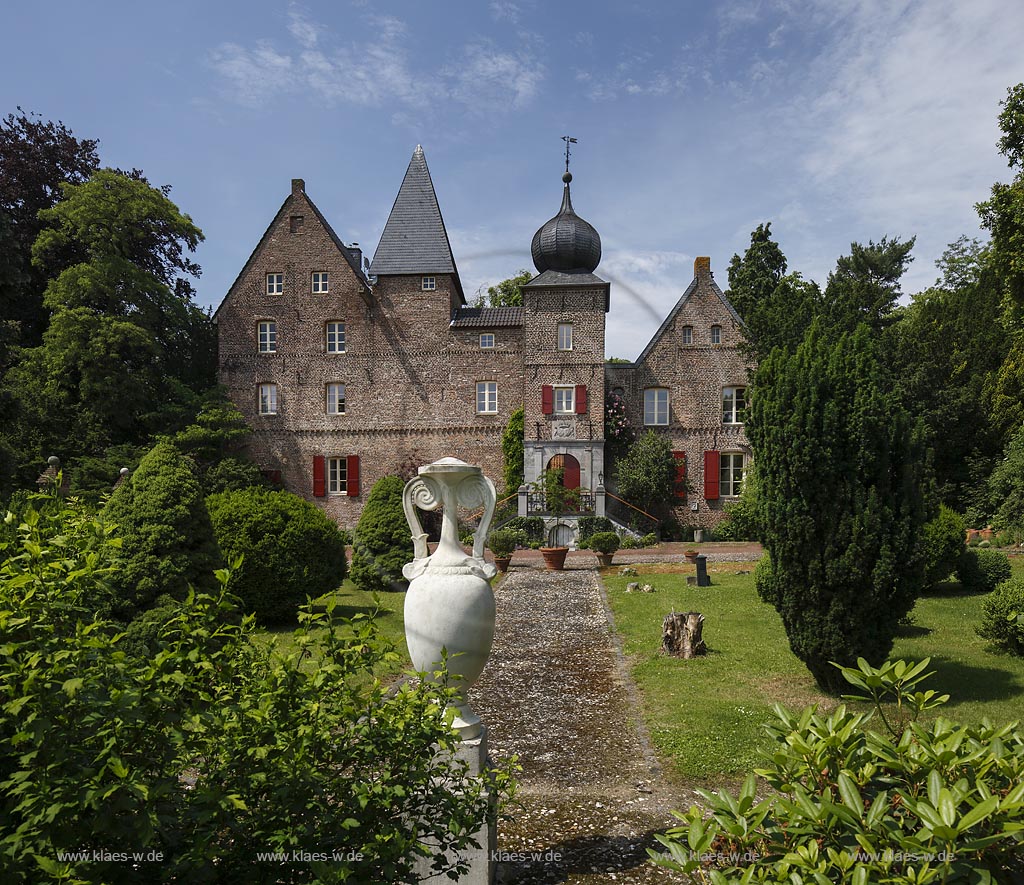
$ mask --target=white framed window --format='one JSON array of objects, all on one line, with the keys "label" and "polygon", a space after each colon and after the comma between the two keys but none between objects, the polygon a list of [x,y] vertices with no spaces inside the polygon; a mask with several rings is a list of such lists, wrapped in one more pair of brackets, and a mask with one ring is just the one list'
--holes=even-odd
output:
[{"label": "white framed window", "polygon": [[272,383],[259,384],[259,413],[262,415],[272,415],[277,414],[278,408],[278,389],[277,384]]},{"label": "white framed window", "polygon": [[573,325],[570,323],[559,323],[557,333],[557,349],[560,351],[569,351],[573,349]]},{"label": "white framed window", "polygon": [[743,453],[735,453],[723,452],[720,456],[720,496],[733,497],[740,495],[742,488],[745,472],[745,457]]},{"label": "white framed window", "polygon": [[495,346],[495,337],[493,333],[482,333],[479,337],[479,345],[481,349],[493,349]]},{"label": "white framed window", "polygon": [[326,323],[325,331],[326,353],[344,353],[346,350],[346,340],[345,323],[337,320]]},{"label": "white framed window", "polygon": [[315,294],[326,294],[329,290],[329,275],[327,271],[321,272],[313,272],[311,276],[312,284],[311,291]]},{"label": "white framed window", "polygon": [[423,276],[421,280],[421,289],[424,291],[432,291],[436,290],[436,278],[433,276]]},{"label": "white framed window", "polygon": [[267,295],[277,295],[283,293],[283,281],[284,277],[283,273],[269,273],[266,275]]},{"label": "white framed window", "polygon": [[276,320],[260,321],[258,327],[258,348],[260,353],[275,353],[277,350],[277,337]]},{"label": "white framed window", "polygon": [[644,425],[669,425],[669,392],[667,388],[645,388],[644,393]]},{"label": "white framed window", "polygon": [[327,413],[333,415],[344,415],[346,410],[345,401],[345,385],[342,383],[330,383],[326,385]]},{"label": "white framed window", "polygon": [[568,413],[575,413],[575,387],[571,386],[557,386],[553,388],[553,409],[555,413],[567,414]]},{"label": "white framed window", "polygon": [[723,391],[723,399],[722,420],[724,424],[739,424],[744,422],[747,403],[745,387],[725,387]]},{"label": "white framed window", "polygon": [[710,340],[712,345],[721,345],[721,337],[722,327],[718,325],[712,325],[710,329]]},{"label": "white framed window", "polygon": [[693,330],[692,326],[684,326],[681,330],[681,344],[686,345],[693,345]]},{"label": "white framed window", "polygon": [[347,464],[347,458],[343,457],[332,457],[327,459],[328,463],[328,475],[327,490],[328,494],[337,495],[347,494],[348,489]]},{"label": "white framed window", "polygon": [[480,414],[494,414],[498,412],[497,399],[497,382],[493,381],[485,381],[476,383],[476,411]]}]

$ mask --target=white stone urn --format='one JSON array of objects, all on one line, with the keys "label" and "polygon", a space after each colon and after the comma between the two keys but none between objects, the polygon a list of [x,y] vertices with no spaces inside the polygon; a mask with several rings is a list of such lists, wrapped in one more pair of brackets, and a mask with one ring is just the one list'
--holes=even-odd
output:
[{"label": "white stone urn", "polygon": [[[412,663],[417,670],[430,672],[439,669],[446,649],[448,673],[457,678],[454,727],[464,741],[473,739],[482,732],[481,719],[468,707],[467,692],[483,672],[493,641],[496,609],[490,582],[497,570],[483,559],[483,550],[496,502],[494,485],[483,473],[482,468],[454,458],[444,458],[418,469],[418,476],[405,484],[403,505],[414,543],[414,560],[403,567],[403,575],[410,581],[405,603],[405,633]],[[483,508],[483,515],[475,535],[472,554],[467,555],[459,542],[457,509],[459,505],[469,508]],[[440,541],[433,555],[428,555],[427,539],[415,509],[430,511],[443,508]]]}]

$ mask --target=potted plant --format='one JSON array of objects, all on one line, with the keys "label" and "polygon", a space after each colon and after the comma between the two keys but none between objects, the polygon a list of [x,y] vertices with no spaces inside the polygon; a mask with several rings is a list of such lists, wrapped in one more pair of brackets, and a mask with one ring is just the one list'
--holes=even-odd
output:
[{"label": "potted plant", "polygon": [[[578,507],[580,496],[580,490],[566,488],[563,484],[563,469],[548,469],[543,471],[538,479],[531,486],[535,494],[544,495],[546,509],[557,521],[566,513]],[[547,547],[542,546],[540,549],[548,568],[554,570],[562,570],[568,551],[567,546]]]},{"label": "potted plant", "polygon": [[499,572],[506,572],[516,545],[517,538],[515,532],[505,529],[499,529],[490,533],[487,544],[494,557],[494,562]]},{"label": "potted plant", "polygon": [[699,555],[699,551],[695,549],[689,549],[684,551],[684,555],[685,559],[688,563],[695,564]]},{"label": "potted plant", "polygon": [[597,556],[601,567],[611,567],[614,554],[620,545],[620,540],[618,534],[612,531],[595,533],[590,539],[590,546],[595,552]]}]

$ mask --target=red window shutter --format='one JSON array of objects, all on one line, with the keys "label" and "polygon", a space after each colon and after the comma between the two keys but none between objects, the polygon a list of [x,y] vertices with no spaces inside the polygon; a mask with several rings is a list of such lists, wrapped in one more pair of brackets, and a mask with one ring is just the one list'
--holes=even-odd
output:
[{"label": "red window shutter", "polygon": [[720,451],[704,451],[704,498],[707,500],[717,500],[719,497],[720,483]]},{"label": "red window shutter", "polygon": [[675,461],[675,466],[676,470],[675,477],[675,493],[676,497],[686,500],[687,495],[686,481],[687,477],[687,466],[686,453],[683,451],[673,451],[672,454]]},{"label": "red window shutter", "polygon": [[347,495],[352,497],[359,496],[360,490],[359,459],[359,455],[351,455],[347,457]]},{"label": "red window shutter", "polygon": [[543,414],[553,414],[553,389],[551,385],[542,385],[542,410]]},{"label": "red window shutter", "polygon": [[325,456],[314,456],[313,461],[313,495],[316,497],[324,497],[326,494],[325,469]]},{"label": "red window shutter", "polygon": [[575,389],[575,410],[577,414],[586,414],[588,410],[587,401],[587,389],[585,385],[577,385]]}]

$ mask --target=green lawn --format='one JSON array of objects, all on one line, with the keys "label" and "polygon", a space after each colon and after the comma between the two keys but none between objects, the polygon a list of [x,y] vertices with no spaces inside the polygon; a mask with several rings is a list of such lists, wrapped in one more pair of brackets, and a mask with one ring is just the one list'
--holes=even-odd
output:
[{"label": "green lawn", "polygon": [[[377,594],[376,601],[373,595],[360,590],[349,580],[345,580],[336,593],[318,599],[317,604],[324,604],[332,595],[337,601],[333,616],[337,619],[352,618],[360,614],[368,616],[377,611],[376,622],[382,635],[393,644],[402,659],[380,674],[384,676],[396,675],[410,666],[404,632],[404,592],[384,592]],[[260,630],[256,634],[256,641],[273,642],[280,651],[287,652],[296,647],[293,634],[297,624],[291,624]]]},{"label": "green lawn", "polygon": [[[645,718],[653,741],[676,775],[690,782],[721,785],[721,776],[741,776],[761,763],[759,753],[771,746],[762,726],[773,718],[772,705],[778,701],[794,710],[815,702],[831,706],[837,702],[820,695],[806,669],[791,652],[777,612],[757,598],[752,576],[753,563],[714,563],[710,568],[714,585],[706,589],[686,586],[685,576],[693,567],[671,567],[669,574],[657,571],[666,567],[637,565],[640,578],[609,576],[605,579],[609,599],[633,674],[641,692]],[[980,618],[982,596],[959,595],[959,585],[945,585],[943,594],[920,599],[914,611],[915,629],[898,639],[892,656],[919,659],[930,655],[936,673],[929,686],[952,695],[944,715],[970,721],[987,716],[998,722],[1019,718],[1024,710],[1024,660],[993,652],[973,631]],[[711,652],[704,658],[684,662],[659,653],[663,615],[673,611],[700,611],[705,615],[704,636]],[[623,593],[631,579],[654,585],[655,593]]]}]

